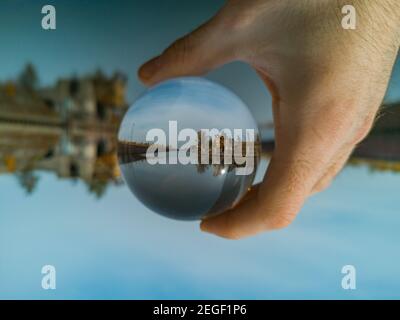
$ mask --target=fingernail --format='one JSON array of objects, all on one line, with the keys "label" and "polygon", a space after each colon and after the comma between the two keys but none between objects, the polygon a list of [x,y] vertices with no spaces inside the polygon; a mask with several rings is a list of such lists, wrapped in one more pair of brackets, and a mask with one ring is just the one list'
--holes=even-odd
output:
[{"label": "fingernail", "polygon": [[200,226],[201,231],[205,232],[209,232],[208,231],[206,228],[206,221],[202,220],[204,221],[201,221]]},{"label": "fingernail", "polygon": [[160,56],[158,56],[154,58],[147,62],[140,68],[139,73],[140,78],[144,79],[145,80],[149,80],[154,77],[154,76],[160,67]]},{"label": "fingernail", "polygon": [[208,224],[207,221],[203,220],[202,222],[201,220],[200,227],[201,231],[206,233],[215,234],[210,230],[209,226],[209,222]]}]

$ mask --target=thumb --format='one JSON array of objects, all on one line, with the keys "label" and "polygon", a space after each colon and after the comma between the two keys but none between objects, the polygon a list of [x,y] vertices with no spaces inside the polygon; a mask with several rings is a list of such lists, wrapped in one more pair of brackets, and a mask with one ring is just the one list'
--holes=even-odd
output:
[{"label": "thumb", "polygon": [[145,63],[139,70],[138,74],[141,81],[147,85],[152,85],[169,78],[190,75],[201,75],[213,69],[234,59],[234,52],[231,39],[227,39],[223,24],[215,17],[191,33],[177,40],[160,55]]}]

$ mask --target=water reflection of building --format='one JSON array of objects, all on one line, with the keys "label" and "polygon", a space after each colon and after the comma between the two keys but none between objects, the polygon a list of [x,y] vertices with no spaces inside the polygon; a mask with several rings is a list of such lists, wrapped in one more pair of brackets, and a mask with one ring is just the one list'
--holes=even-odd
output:
[{"label": "water reflection of building", "polygon": [[90,191],[100,196],[109,183],[120,183],[120,177],[116,155],[117,146],[115,137],[119,122],[126,108],[124,93],[126,79],[121,75],[117,74],[111,77],[107,77],[100,72],[90,76],[59,80],[54,87],[38,88],[36,74],[32,66],[28,66],[17,81],[0,84],[0,173],[14,173],[19,179],[22,185],[29,192],[33,190],[37,181],[35,170],[42,170],[54,172],[59,178],[78,179],[82,180],[87,184]]},{"label": "water reflection of building", "polygon": [[153,144],[147,142],[143,142],[120,140],[118,142],[118,157],[121,164],[126,164],[138,162],[147,161],[148,157],[147,152],[149,147],[155,148],[155,156],[159,157],[159,160],[164,159],[166,164],[168,164],[167,160],[171,152],[175,153],[177,158],[179,152],[186,152],[187,157],[194,155],[195,159],[194,164],[200,174],[204,173],[211,169],[214,176],[218,176],[227,172],[230,172],[236,168],[245,167],[249,160],[253,158],[252,163],[256,163],[261,155],[261,142],[258,134],[250,140],[247,136],[244,141],[238,136],[234,138],[230,137],[223,133],[212,136],[205,131],[197,131],[197,140],[194,144],[176,149],[173,146]]}]

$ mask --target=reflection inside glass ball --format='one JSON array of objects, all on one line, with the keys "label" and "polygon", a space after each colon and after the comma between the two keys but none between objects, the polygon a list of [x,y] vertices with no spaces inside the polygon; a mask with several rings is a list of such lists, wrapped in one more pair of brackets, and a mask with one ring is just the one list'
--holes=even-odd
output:
[{"label": "reflection inside glass ball", "polygon": [[182,220],[195,220],[220,213],[234,206],[242,199],[253,183],[260,157],[260,140],[256,123],[246,106],[235,94],[220,85],[204,79],[191,77],[173,79],[161,83],[148,90],[130,107],[122,121],[118,137],[118,154],[121,171],[125,181],[136,197],[150,209],[166,217]]}]

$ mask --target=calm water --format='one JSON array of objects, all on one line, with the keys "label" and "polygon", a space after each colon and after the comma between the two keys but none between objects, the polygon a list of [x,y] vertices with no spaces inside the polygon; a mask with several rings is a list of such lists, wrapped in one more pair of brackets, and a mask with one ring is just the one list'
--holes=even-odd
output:
[{"label": "calm water", "polygon": [[256,167],[253,174],[240,176],[235,174],[235,167],[232,165],[208,165],[202,166],[189,164],[189,165],[178,164],[172,165],[165,164],[151,165],[145,160],[138,162],[133,162],[121,165],[121,170],[123,173],[124,179],[136,197],[144,203],[147,207],[160,214],[174,219],[187,220],[198,220],[208,215],[216,214],[224,211],[236,204],[244,196],[254,179]]},{"label": "calm water", "polygon": [[[2,123],[0,127],[1,160],[0,193],[0,298],[139,298],[233,298],[304,298],[400,298],[400,212],[399,193],[400,177],[398,164],[376,163],[372,166],[358,162],[346,167],[328,190],[311,198],[293,224],[285,230],[263,234],[249,239],[232,242],[200,232],[198,223],[176,221],[156,215],[135,199],[126,185],[121,184],[113,153],[112,135],[105,135],[102,130],[83,131],[79,128],[66,134],[64,130],[46,130],[38,132],[28,126],[17,127]],[[0,82],[15,78],[29,60],[37,67],[42,86],[52,85],[61,77],[90,73],[100,66],[110,75],[114,70],[123,70],[128,76],[127,100],[132,101],[143,89],[135,78],[136,69],[145,59],[159,52],[173,40],[194,27],[212,14],[221,3],[217,1],[186,2],[180,1],[159,2],[155,18],[154,2],[147,4],[132,1],[98,2],[95,11],[90,3],[74,1],[58,2],[58,30],[53,33],[45,33],[39,27],[37,5],[33,2],[21,3],[7,0],[0,3],[0,24],[8,26],[0,29],[3,46],[0,52]],[[211,74],[210,78],[230,87],[247,103],[260,124],[268,123],[271,111],[264,106],[271,101],[261,82],[250,69],[240,64],[233,64]],[[341,287],[341,268],[349,263],[357,268],[357,291],[344,291]],[[55,265],[57,272],[57,290],[44,291],[41,287],[41,267],[48,264]],[[388,101],[400,101],[400,70],[398,62],[387,97]],[[5,156],[12,151],[18,159],[24,160],[23,167],[36,166],[37,170],[6,173],[19,168],[13,157]],[[62,154],[72,154],[74,161],[66,166]],[[264,158],[258,176],[259,181],[267,163]],[[0,104],[0,113],[7,107]],[[102,107],[98,106],[97,112],[101,115]]]}]

